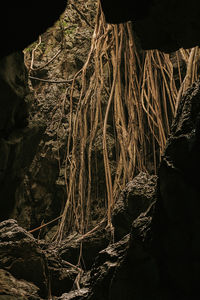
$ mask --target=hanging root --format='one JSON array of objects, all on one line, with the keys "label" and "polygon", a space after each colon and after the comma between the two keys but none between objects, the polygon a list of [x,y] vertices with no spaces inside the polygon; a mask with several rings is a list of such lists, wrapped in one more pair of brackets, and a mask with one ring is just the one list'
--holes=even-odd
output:
[{"label": "hanging root", "polygon": [[[64,228],[74,228],[84,235],[89,230],[92,219],[92,203],[99,200],[99,192],[102,187],[98,181],[98,173],[100,169],[100,161],[104,162],[105,186],[106,198],[104,210],[107,215],[108,225],[111,226],[111,216],[114,203],[123,188],[139,171],[148,171],[152,173],[157,173],[158,166],[165,146],[167,137],[170,131],[170,124],[175,114],[177,97],[185,90],[185,86],[192,83],[196,78],[197,69],[194,63],[199,48],[189,50],[181,50],[181,55],[186,61],[188,68],[185,81],[181,76],[179,56],[177,54],[177,62],[179,74],[179,83],[175,82],[172,63],[168,55],[155,50],[145,51],[138,50],[134,41],[131,23],[112,25],[106,24],[99,3],[98,5],[96,23],[88,57],[83,67],[75,76],[70,89],[69,132],[66,153],[66,170],[65,174],[67,195],[66,203],[63,211],[57,238],[59,242],[63,236]],[[82,84],[78,103],[74,104],[73,99],[76,80]],[[99,159],[96,154],[96,140],[101,132],[102,146],[102,155]],[[109,137],[112,136],[114,143],[115,154],[111,155],[109,145]],[[115,160],[115,169],[111,168],[111,160]],[[182,83],[186,83],[183,89]]]}]

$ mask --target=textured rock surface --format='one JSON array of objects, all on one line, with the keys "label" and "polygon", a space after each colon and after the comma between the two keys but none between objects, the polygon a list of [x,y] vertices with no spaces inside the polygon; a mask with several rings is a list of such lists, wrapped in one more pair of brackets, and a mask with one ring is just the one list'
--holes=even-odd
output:
[{"label": "textured rock surface", "polygon": [[126,254],[122,262],[118,267],[112,279],[110,286],[109,297],[108,299],[113,300],[115,299],[120,300],[126,299],[127,300],[135,299],[136,300],[144,300],[148,299],[152,300],[159,299],[163,299],[158,297],[158,292],[159,272],[156,260],[152,252],[151,246],[152,236],[152,219],[154,212],[155,203],[152,203],[145,212],[141,213],[139,217],[133,222],[132,229],[130,235],[130,239]]},{"label": "textured rock surface", "polygon": [[0,220],[7,219],[13,210],[15,205],[15,195],[17,187],[23,179],[25,170],[25,168],[29,166],[33,158],[44,128],[44,126],[32,122],[28,124],[28,105],[30,94],[27,81],[27,72],[23,60],[23,55],[20,53],[15,53],[5,58],[0,61],[0,141]]},{"label": "textured rock surface", "polygon": [[68,237],[63,243],[60,247],[59,252],[60,257],[65,260],[69,259],[73,264],[77,264],[77,258],[79,257],[80,253],[80,246],[82,249],[83,265],[85,270],[89,270],[93,264],[96,256],[98,252],[106,248],[109,243],[110,239],[109,240],[110,237],[103,228],[103,226],[104,228],[106,223],[104,223],[102,227],[102,230],[97,231],[85,237],[85,238],[78,234],[73,235],[73,234]]},{"label": "textured rock surface", "polygon": [[67,259],[65,260],[61,258],[58,249],[53,247],[51,247],[44,250],[44,251],[46,258],[47,256],[50,282],[51,290],[52,295],[57,296],[61,296],[62,294],[72,290],[74,286],[74,283],[79,273],[79,268],[72,264],[71,257],[67,257]]},{"label": "textured rock surface", "polygon": [[83,288],[79,290],[78,290],[63,294],[60,298],[56,299],[59,300],[80,300],[87,299],[88,294],[88,290],[87,288]]},{"label": "textured rock surface", "polygon": [[[200,140],[199,127],[200,113],[200,83],[198,82],[191,87],[182,99],[172,129],[161,164],[159,174],[157,201],[156,208],[154,202],[150,205],[146,212],[142,213],[133,223],[129,244],[121,262],[116,268],[114,273],[108,279],[103,267],[101,275],[102,277],[101,283],[107,277],[107,286],[100,285],[99,289],[95,289],[95,282],[92,290],[94,293],[91,299],[111,299],[115,300],[128,299],[144,300],[148,299],[157,300],[194,299],[198,293],[199,271],[199,250],[200,246],[199,231],[199,213],[200,209],[199,205],[200,193],[197,173],[198,175],[200,164],[199,154]],[[91,278],[96,278],[93,273]]]},{"label": "textured rock surface", "polygon": [[108,300],[124,300],[122,299],[130,300],[134,299],[138,300],[155,299],[161,299],[158,294],[159,276],[159,271],[156,260],[152,252],[152,247],[151,243],[152,239],[152,216],[154,215],[155,203],[153,202],[146,211],[144,210],[139,217],[135,219],[132,226],[131,233],[127,235],[117,243],[111,245],[104,250],[100,252],[90,273],[90,278],[89,282],[91,290],[88,299],[93,300],[99,300],[103,299]]},{"label": "textured rock surface", "polygon": [[[35,156],[29,168],[27,168],[24,180],[17,190],[16,196],[17,200],[15,210],[11,217],[17,220],[19,225],[29,230],[37,227],[42,223],[46,223],[58,217],[60,214],[67,198],[66,187],[66,183],[69,179],[70,166],[66,167],[66,157],[67,141],[69,134],[70,110],[70,90],[71,82],[62,84],[53,84],[31,79],[30,82],[34,89],[35,100],[30,108],[30,118],[37,123],[40,120],[46,124],[46,129],[42,137]],[[82,9],[87,19],[92,25],[88,25],[70,4],[62,16],[61,20],[41,36],[42,42],[34,53],[33,67],[34,71],[30,71],[30,75],[45,80],[59,81],[71,79],[80,69],[84,64],[90,48],[96,9],[96,1],[90,0],[85,1],[80,1],[75,6],[80,10]],[[101,172],[99,172],[98,182],[103,181],[99,190],[103,192],[102,200],[98,198],[95,203],[94,208],[94,212],[96,219],[101,219],[103,214],[99,208],[101,200],[104,203],[104,189],[105,183],[103,179],[104,175],[102,153],[100,153]],[[34,236],[38,236],[49,241],[55,234],[57,229],[57,221],[39,231],[34,232]],[[80,93],[81,79],[78,79],[73,98],[73,113],[75,114]],[[32,51],[38,42],[36,42],[25,49],[25,63],[29,69],[32,59]],[[76,222],[71,222],[69,217],[69,226],[70,230],[77,230]],[[53,58],[56,53],[60,53],[50,64],[46,64]],[[97,153],[98,145],[97,144],[93,152]],[[34,70],[43,67],[39,72]],[[96,197],[95,191],[93,196]]]},{"label": "textured rock surface", "polygon": [[33,284],[24,280],[19,280],[17,279],[8,272],[2,269],[0,269],[0,300],[28,300],[38,300],[40,299],[38,293],[39,288],[37,287]]},{"label": "textured rock surface", "polygon": [[[29,233],[17,224],[15,220],[10,219],[0,223],[0,300],[3,296],[10,297],[15,297],[33,300],[40,299],[47,299],[50,294],[55,297],[60,297],[64,294],[62,299],[81,299],[82,296],[86,297],[89,292],[88,284],[89,280],[89,272],[99,251],[103,249],[108,245],[108,241],[102,231],[89,234],[86,237],[78,235],[74,235],[63,241],[61,245],[53,244],[48,244],[41,240],[37,240]],[[80,291],[76,291],[77,288],[84,288]],[[115,253],[115,259],[118,259]]]},{"label": "textured rock surface", "polygon": [[200,191],[199,187],[200,151],[200,83],[198,82],[190,88],[182,99],[177,114],[177,116],[172,127],[171,135],[168,141],[163,159],[161,163],[159,174],[159,197],[156,217],[155,218],[156,248],[160,266],[163,289],[169,291],[169,299],[195,299],[195,296],[199,289],[199,271],[200,267],[199,260],[200,238],[199,239],[200,221]]},{"label": "textured rock surface", "polygon": [[[200,209],[199,205],[200,193],[198,176],[200,165],[200,84],[196,83],[182,100],[172,130],[161,165],[159,175],[158,192],[158,202],[155,215],[153,201],[149,201],[142,214],[142,207],[138,208],[138,213],[132,215],[131,219],[137,217],[133,222],[131,234],[119,242],[108,247],[100,253],[91,269],[90,278],[86,280],[85,287],[83,282],[76,281],[76,287],[72,284],[82,272],[76,267],[67,268],[69,257],[72,262],[78,262],[77,251],[82,243],[75,242],[75,252],[72,246],[71,258],[69,245],[65,245],[60,249],[50,249],[41,244],[12,220],[1,222],[0,228],[0,300],[48,298],[49,290],[49,280],[53,281],[52,286],[52,291],[55,296],[67,299],[120,300],[124,299],[129,300],[160,300],[195,299],[199,292],[199,259],[200,241],[199,237],[200,223]],[[9,216],[14,207],[16,187],[22,180],[24,173],[24,168],[30,164],[41,135],[42,127],[27,126],[27,109],[24,99],[27,94],[27,80],[21,54],[14,54],[0,61],[0,89],[1,93],[0,110],[0,212],[2,218]],[[193,0],[184,5],[179,1],[155,1],[153,6],[150,2],[143,2],[135,11],[135,28],[144,48],[157,48],[171,51],[181,46],[190,47],[199,43],[199,4]],[[13,31],[9,34],[18,38],[14,47],[16,50],[30,41],[22,35],[13,35]],[[8,44],[3,43],[7,49],[2,47],[1,56],[13,49],[13,39],[10,38]],[[132,12],[124,1],[122,6],[126,8],[125,19],[134,19]],[[128,215],[129,222],[119,232],[119,238],[124,235],[131,221]],[[14,15],[10,14],[10,20],[22,19],[13,9]],[[91,255],[95,257],[100,248],[97,240],[97,249],[93,244],[95,251]],[[8,35],[5,29],[1,41],[8,40]],[[72,287],[77,289],[80,283],[82,289],[78,291],[70,291]],[[10,23],[12,29],[22,32],[19,28]],[[40,199],[42,192],[38,189],[36,199]],[[145,3],[146,8],[140,16],[140,9]],[[39,30],[44,27],[38,20]],[[91,267],[92,262],[90,259],[87,268]],[[28,11],[34,13],[29,4]],[[42,18],[45,10],[41,9]],[[27,34],[32,38],[31,32]],[[50,252],[55,251],[55,256]],[[125,202],[130,198],[125,198]]]},{"label": "textured rock surface", "polygon": [[133,179],[133,180],[126,185],[126,187],[121,194],[115,205],[112,217],[112,222],[115,229],[115,240],[119,240],[125,235],[129,233],[131,229],[132,223],[142,212],[148,208],[151,203],[155,201],[156,197],[157,176],[151,176],[146,173],[142,172]]},{"label": "textured rock surface", "polygon": [[120,241],[114,244],[112,244],[105,249],[99,253],[93,266],[90,273],[90,278],[89,283],[91,290],[90,294],[87,299],[94,300],[109,299],[110,288],[113,278],[118,266],[119,266],[125,255],[126,249],[128,245],[129,239],[129,234]]},{"label": "textured rock surface", "polygon": [[48,281],[47,262],[45,257],[39,246],[33,236],[17,225],[16,221],[12,220],[8,220],[0,223],[0,268],[10,273],[19,280],[24,280],[32,283],[39,287],[39,295],[45,298],[48,294]]}]

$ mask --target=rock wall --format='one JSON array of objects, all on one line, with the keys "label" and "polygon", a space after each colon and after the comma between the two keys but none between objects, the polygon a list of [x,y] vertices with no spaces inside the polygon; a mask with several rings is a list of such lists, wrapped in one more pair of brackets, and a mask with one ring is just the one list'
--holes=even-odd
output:
[{"label": "rock wall", "polygon": [[29,92],[27,72],[23,60],[23,53],[14,53],[7,57],[3,58],[0,62],[0,89],[1,93],[0,100],[0,153],[0,219],[2,220],[8,218],[11,212],[13,211],[15,203],[15,196],[16,190],[23,178],[25,170],[25,168],[29,166],[33,158],[43,130],[44,130],[44,126],[39,124],[31,123],[28,124],[28,103],[31,96]]},{"label": "rock wall", "polygon": [[[182,98],[160,168],[157,190],[157,197],[153,195],[153,200],[157,199],[157,204],[153,201],[149,201],[136,219],[128,220],[128,229],[132,220],[131,234],[123,237],[125,232],[121,233],[121,227],[118,231],[120,240],[116,243],[106,237],[100,245],[92,240],[91,247],[93,251],[89,259],[89,266],[83,270],[80,266],[80,262],[67,262],[71,248],[77,253],[76,244],[78,249],[82,249],[84,237],[78,237],[75,243],[75,251],[68,240],[62,247],[55,248],[35,239],[12,220],[0,223],[0,299],[48,299],[51,290],[55,299],[111,299],[120,300],[124,299],[155,300],[195,299],[199,292],[199,250],[200,246],[199,231],[200,227],[199,204],[200,194],[198,176],[200,165],[199,154],[200,140],[200,82],[187,91],[186,95]],[[29,23],[36,33],[42,31],[45,25],[36,18],[37,9],[42,20],[46,22],[44,16],[47,7],[38,9],[34,0],[33,6],[28,5],[26,14],[18,7],[18,15],[13,9],[10,15],[8,5],[5,9],[14,23],[10,22],[8,27],[3,26],[2,42],[0,68],[0,154],[0,216],[1,220],[9,217],[15,207],[15,198],[16,190],[23,178],[25,169],[29,167],[34,155],[44,129],[42,124],[27,123],[27,103],[31,100],[26,96],[30,93],[27,88],[27,73],[24,67],[22,54],[18,53],[5,57],[9,53],[24,46],[30,42],[31,31],[26,35],[24,29]],[[112,11],[102,2],[106,14],[107,20],[117,22],[129,19],[135,21],[136,34],[140,37],[143,48],[157,48],[169,51],[176,49],[181,46],[190,47],[199,44],[199,4],[193,0],[184,5],[179,1],[175,2],[162,0],[162,2],[155,1],[147,5],[145,10],[140,15],[140,6],[136,6],[135,15],[127,9],[122,19],[114,19],[116,10]],[[129,9],[129,4],[123,2],[123,6]],[[10,32],[8,45],[8,28],[12,29]],[[59,16],[56,11],[52,18]],[[58,9],[59,14],[65,5]],[[20,11],[22,15],[26,15],[25,19],[21,18]],[[96,261],[90,259],[97,255]],[[100,228],[104,234],[106,228]],[[72,252],[72,258],[77,256]],[[17,37],[15,41],[10,37]],[[128,202],[126,197],[123,202]],[[66,285],[68,289],[65,294]]]},{"label": "rock wall", "polygon": [[[32,1],[27,6],[25,2],[22,7],[14,4],[11,6],[7,3],[4,4],[4,15],[6,19],[2,17],[0,23],[2,43],[0,54],[0,146],[0,220],[8,218],[13,211],[15,204],[15,198],[16,190],[23,179],[25,173],[25,169],[28,168],[33,159],[36,149],[41,138],[41,135],[44,130],[44,126],[38,122],[28,122],[28,105],[31,101],[31,94],[28,87],[28,74],[24,62],[24,58],[22,52],[15,52],[19,50],[22,51],[25,46],[34,41],[40,33],[44,31],[55,22],[66,6],[66,0],[55,7],[50,5],[48,8],[48,14],[46,14],[47,9],[46,5],[38,2]],[[5,27],[5,20],[8,21]]]},{"label": "rock wall", "polygon": [[199,207],[200,191],[199,187],[200,149],[200,82],[196,82],[186,93],[182,99],[174,122],[171,131],[171,135],[168,141],[163,159],[162,160],[159,173],[159,200],[155,217],[155,249],[157,249],[157,255],[162,276],[162,282],[164,290],[169,290],[171,299],[193,299],[198,292],[199,272],[199,251],[200,245],[199,230],[200,222]]}]

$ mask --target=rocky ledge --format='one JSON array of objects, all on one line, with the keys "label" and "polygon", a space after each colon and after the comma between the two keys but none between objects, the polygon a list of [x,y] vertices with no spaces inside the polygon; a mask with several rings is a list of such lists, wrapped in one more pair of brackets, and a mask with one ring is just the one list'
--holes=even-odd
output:
[{"label": "rocky ledge", "polygon": [[[115,287],[118,281],[120,287],[126,289],[128,281],[120,274],[127,273],[126,277],[136,269],[131,267],[131,263],[136,264],[139,269],[142,257],[145,265],[146,255],[144,250],[141,254],[140,238],[144,239],[148,232],[151,221],[151,215],[155,202],[155,194],[156,180],[155,176],[150,176],[141,172],[132,182],[128,184],[126,189],[122,194],[116,207],[115,214],[115,219],[125,220],[129,214],[128,221],[130,224],[131,233],[121,230],[116,223],[115,227],[116,231],[116,238],[112,236],[112,240],[110,233],[106,228],[106,221],[104,221],[98,226],[96,231],[92,231],[82,237],[77,233],[72,234],[58,245],[55,243],[47,243],[41,240],[37,240],[28,232],[19,226],[15,220],[10,219],[0,223],[0,299],[60,299],[64,300],[93,299],[98,300],[114,298],[117,291]],[[132,216],[132,221],[130,208],[127,202],[133,202],[138,203],[137,214]],[[149,188],[153,197],[149,198]],[[122,234],[119,240],[118,231]],[[123,196],[125,201],[123,203],[122,198]],[[114,239],[118,239],[117,243]]]}]

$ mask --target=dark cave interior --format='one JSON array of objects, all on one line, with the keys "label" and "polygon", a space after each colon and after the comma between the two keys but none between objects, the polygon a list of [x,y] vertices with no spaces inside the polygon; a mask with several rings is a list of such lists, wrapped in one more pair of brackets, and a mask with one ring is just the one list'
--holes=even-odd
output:
[{"label": "dark cave interior", "polygon": [[[66,7],[66,1],[46,3],[39,1],[30,1],[21,5],[5,3],[2,10],[7,19],[1,18],[0,82],[0,222],[0,299],[34,299],[47,299],[130,300],[134,299],[139,300],[190,300],[199,298],[200,240],[199,236],[200,224],[200,193],[198,176],[200,165],[200,135],[199,131],[200,109],[200,82],[198,81],[189,88],[181,99],[177,112],[159,169],[158,178],[141,174],[124,190],[114,213],[113,222],[117,229],[115,243],[108,245],[108,236],[103,228],[100,232],[101,237],[93,235],[88,237],[82,243],[83,237],[75,235],[68,238],[67,242],[60,244],[56,255],[53,246],[49,248],[42,241],[38,241],[14,220],[6,220],[14,206],[14,195],[23,175],[23,169],[27,168],[32,161],[42,133],[45,129],[44,124],[32,124],[28,127],[26,120],[30,110],[23,101],[28,93],[27,72],[25,68],[22,50],[35,40],[43,32],[57,20]],[[101,0],[102,8],[107,22],[115,24],[130,21],[134,24],[134,33],[140,47],[145,50],[157,49],[166,53],[170,53],[181,48],[191,48],[200,45],[200,5],[198,0],[192,0],[185,3],[180,0],[155,0],[125,1]],[[85,270],[90,271],[89,280],[83,279],[81,289],[78,282],[74,288],[72,283],[82,272],[73,259],[78,255],[80,247],[85,254]],[[132,207],[128,207],[132,198],[132,189],[139,199]],[[18,287],[18,292],[11,294],[8,287]],[[51,276],[53,297],[50,295],[49,276]],[[93,264],[91,257],[99,253]],[[128,210],[124,209],[123,203],[127,203]],[[70,271],[63,268],[67,265],[71,267]],[[141,200],[146,203],[141,209]],[[22,286],[26,280],[27,288]],[[64,295],[66,289],[71,291]]]}]

